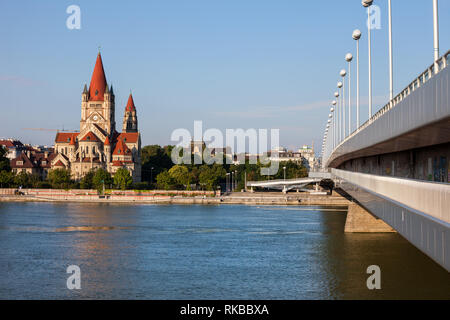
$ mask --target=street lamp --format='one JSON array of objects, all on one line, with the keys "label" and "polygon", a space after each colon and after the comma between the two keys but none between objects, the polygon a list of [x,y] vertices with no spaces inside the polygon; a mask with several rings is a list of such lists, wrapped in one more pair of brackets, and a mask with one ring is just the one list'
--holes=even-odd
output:
[{"label": "street lamp", "polygon": [[151,181],[149,182],[153,183],[152,173],[154,169],[154,167],[151,167]]},{"label": "street lamp", "polygon": [[286,180],[286,167],[283,167],[284,173],[284,183]]},{"label": "street lamp", "polygon": [[348,105],[349,121],[348,135],[350,136],[351,132],[351,63],[353,59],[353,57],[351,53],[348,53],[345,58],[345,59],[348,63],[349,67],[348,76],[349,74],[348,83],[349,86],[348,90],[348,94],[349,94],[348,100],[349,106]]},{"label": "street lamp", "polygon": [[334,113],[336,105],[337,104],[336,100],[332,100],[334,101],[331,103],[333,106],[330,111],[331,111],[332,115],[333,113],[334,115],[333,120],[333,151],[336,146],[336,116],[338,115],[334,114]]},{"label": "street lamp", "polygon": [[362,34],[360,30],[357,29],[353,31],[352,37],[355,41],[356,39],[357,47],[357,128],[359,128],[360,124],[360,89],[359,87],[360,83],[359,75],[360,77],[359,64],[359,41],[361,37]]},{"label": "street lamp", "polygon": [[[340,142],[344,139],[343,130],[343,118],[345,115],[343,117],[343,109],[345,109],[345,107],[343,103],[342,102],[342,98],[340,98],[339,101],[340,101],[339,120],[339,142]],[[340,92],[342,92],[343,83],[342,82],[338,82],[337,86]],[[340,93],[339,97],[343,96]]]},{"label": "street lamp", "polygon": [[439,28],[438,7],[438,0],[433,0],[433,6],[434,34],[434,53],[435,69],[435,73],[439,72],[439,67],[438,63],[439,57]]},{"label": "street lamp", "polygon": [[340,71],[340,75],[342,78],[342,97],[343,105],[342,103],[343,109],[343,140],[345,139],[346,129],[346,108],[345,89],[345,78],[347,74],[346,69],[345,71],[344,69]]},{"label": "street lamp", "polygon": [[234,182],[233,177],[233,170],[231,173],[231,181],[230,179],[231,187],[231,192],[234,192],[234,185],[233,180]]},{"label": "street lamp", "polygon": [[369,66],[369,121],[372,116],[372,68],[371,47],[371,30],[370,11],[370,7],[373,3],[373,0],[362,0],[362,4],[367,10],[368,18],[367,22],[368,30],[368,46]]},{"label": "street lamp", "polygon": [[336,146],[339,142],[340,136],[340,126],[339,128],[340,121],[340,117],[339,100],[340,102],[339,96],[340,96],[338,92],[334,92],[336,93],[334,94],[337,100],[336,115]]},{"label": "street lamp", "polygon": [[390,102],[391,104],[394,97],[393,94],[393,48],[392,27],[392,11],[391,0],[388,0],[388,10],[389,30],[389,65],[390,85]]}]

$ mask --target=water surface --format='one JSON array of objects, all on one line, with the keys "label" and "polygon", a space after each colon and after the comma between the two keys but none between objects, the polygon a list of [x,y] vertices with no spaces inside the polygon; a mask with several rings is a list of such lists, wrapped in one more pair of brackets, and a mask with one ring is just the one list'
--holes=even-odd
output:
[{"label": "water surface", "polygon": [[[448,273],[397,234],[343,234],[346,210],[312,207],[230,206],[122,205],[87,204],[10,203],[0,203],[0,299],[329,299],[450,299],[450,277]],[[366,268],[371,265],[379,265],[382,273],[382,290],[370,291],[366,285]],[[81,269],[81,290],[68,290],[66,286],[67,275],[66,268],[70,265],[78,265]]]}]

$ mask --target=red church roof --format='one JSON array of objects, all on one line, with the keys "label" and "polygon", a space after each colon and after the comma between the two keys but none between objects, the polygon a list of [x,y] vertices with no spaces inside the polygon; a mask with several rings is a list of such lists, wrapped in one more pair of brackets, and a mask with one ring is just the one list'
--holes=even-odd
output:
[{"label": "red church roof", "polygon": [[56,164],[53,166],[58,167],[65,167],[65,166],[59,159]]},{"label": "red church roof", "polygon": [[57,143],[71,143],[71,142],[76,140],[76,137],[80,134],[78,133],[62,132],[58,132],[56,136],[55,141]]},{"label": "red church roof", "polygon": [[83,137],[81,141],[94,142],[98,142],[100,141],[97,136],[90,131],[91,132],[89,132]]},{"label": "red church roof", "polygon": [[133,98],[131,93],[130,93],[127,104],[126,109],[126,111],[130,112],[135,111],[136,111]]},{"label": "red church roof", "polygon": [[113,155],[127,155],[131,154],[131,152],[130,150],[123,141],[122,139],[118,139],[118,141],[116,145],[115,149],[113,153]]},{"label": "red church roof", "polygon": [[110,142],[108,137],[107,135],[104,143],[105,146],[110,146]]},{"label": "red church roof", "polygon": [[137,132],[133,132],[131,133],[118,133],[117,140],[124,140],[125,143],[137,143],[139,138],[139,133]]},{"label": "red church roof", "polygon": [[102,62],[101,55],[99,52],[96,62],[92,76],[89,89],[89,101],[104,101],[104,94],[107,84],[106,78]]}]

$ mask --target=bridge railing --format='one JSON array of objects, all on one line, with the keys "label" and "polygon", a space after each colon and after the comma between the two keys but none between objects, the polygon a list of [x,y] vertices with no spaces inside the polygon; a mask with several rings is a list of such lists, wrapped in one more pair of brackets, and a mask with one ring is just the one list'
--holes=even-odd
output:
[{"label": "bridge railing", "polygon": [[333,175],[367,191],[403,205],[415,210],[421,213],[426,214],[450,225],[450,184],[421,181],[416,180],[383,176],[352,172],[343,170],[333,169],[332,171]]},{"label": "bridge railing", "polygon": [[[431,79],[441,71],[448,67],[450,63],[450,49],[440,58],[423,72],[415,79],[403,90],[376,113],[368,120],[351,134],[343,140],[332,150],[332,148],[328,146],[328,152],[324,155],[323,164],[326,165],[333,152],[337,149],[347,141],[352,138],[360,132],[365,129],[378,119],[383,116],[393,108],[399,104],[413,92],[418,89]],[[328,139],[328,144],[332,143],[332,139]]]},{"label": "bridge railing", "polygon": [[289,179],[271,180],[251,181],[247,181],[247,186],[264,185],[271,185],[278,184],[280,185],[297,183],[301,184],[306,182],[319,180],[318,179],[320,178],[312,177],[305,177],[307,178]]}]

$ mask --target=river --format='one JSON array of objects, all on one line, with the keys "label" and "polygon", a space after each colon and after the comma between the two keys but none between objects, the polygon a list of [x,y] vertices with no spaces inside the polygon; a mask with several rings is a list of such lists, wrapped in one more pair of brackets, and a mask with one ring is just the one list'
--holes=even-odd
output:
[{"label": "river", "polygon": [[[0,203],[0,299],[325,299],[450,299],[450,274],[397,234],[343,234],[346,212],[342,209],[315,207],[244,206],[240,205],[209,206],[84,204],[70,203],[5,203]],[[69,275],[66,270],[69,265],[78,265],[81,271],[81,290],[69,290],[65,284]],[[372,264],[381,268],[381,290],[369,290],[365,282],[369,276],[366,271]]]}]

